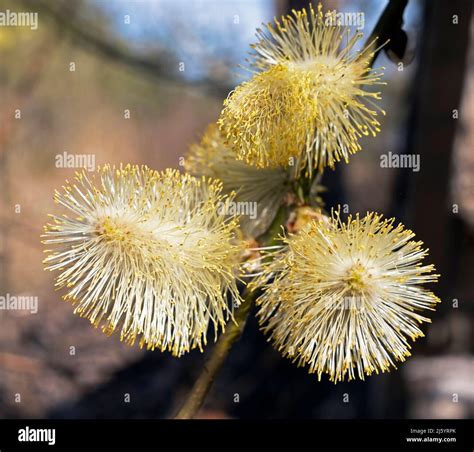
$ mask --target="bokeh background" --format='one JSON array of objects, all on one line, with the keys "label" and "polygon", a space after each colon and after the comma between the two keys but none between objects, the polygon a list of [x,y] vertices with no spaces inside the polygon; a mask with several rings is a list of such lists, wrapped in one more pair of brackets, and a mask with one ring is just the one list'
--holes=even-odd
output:
[{"label": "bokeh background", "polygon": [[[207,124],[216,120],[227,93],[246,76],[237,66],[244,62],[255,28],[294,7],[307,6],[307,2],[286,0],[79,0],[0,0],[0,11],[38,11],[38,29],[0,26],[0,294],[38,296],[38,314],[0,310],[0,418],[155,418],[172,416],[202,368],[204,356],[196,351],[180,359],[127,346],[91,328],[87,320],[76,317],[53,289],[53,274],[43,271],[40,235],[48,213],[57,211],[51,196],[75,170],[55,167],[57,154],[93,154],[97,163],[144,163],[156,169],[178,167],[190,144],[198,140]],[[405,222],[430,249],[431,259],[443,276],[434,289],[443,300],[423,338],[414,347],[412,357],[396,371],[362,381],[334,385],[309,374],[278,355],[267,342],[251,319],[213,388],[199,416],[211,418],[302,418],[468,418],[474,415],[473,354],[474,285],[474,39],[471,1],[410,0],[404,16],[409,45],[401,65],[382,53],[375,64],[386,68],[382,107],[387,111],[379,136],[363,142],[363,151],[324,176],[326,206],[346,203],[351,212],[377,211]],[[365,13],[364,34],[368,36],[388,1],[384,0],[323,0],[324,8]],[[380,155],[390,153],[420,154],[421,170],[381,168]]]}]

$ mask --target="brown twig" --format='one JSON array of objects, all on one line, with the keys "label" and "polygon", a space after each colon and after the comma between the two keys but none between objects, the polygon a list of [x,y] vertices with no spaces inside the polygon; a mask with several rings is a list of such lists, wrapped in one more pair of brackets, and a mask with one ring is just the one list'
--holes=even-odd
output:
[{"label": "brown twig", "polygon": [[[240,337],[243,331],[249,313],[255,297],[255,292],[249,292],[247,299],[238,310],[235,316],[236,324],[231,324],[226,331],[219,339],[211,353],[201,373],[190,392],[183,406],[176,415],[176,419],[192,419],[198,412],[204,402],[205,398],[209,391],[211,386],[229,353],[232,346]],[[393,29],[401,26],[402,19],[404,10],[409,0],[391,0],[380,17],[374,29],[367,42],[371,43],[378,38],[377,42],[382,43],[388,39]],[[280,209],[279,213],[273,222],[267,234],[265,242],[270,244],[278,234],[282,225],[286,223],[287,213],[286,209]],[[371,64],[374,62],[380,50],[379,48],[374,54]]]},{"label": "brown twig", "polygon": [[221,98],[227,95],[231,88],[228,81],[228,77],[216,77],[210,76],[196,81],[183,79],[177,69],[179,63],[170,52],[162,48],[158,53],[152,56],[146,56],[138,55],[128,50],[126,46],[102,37],[100,31],[73,18],[62,8],[53,7],[45,1],[33,0],[22,0],[30,9],[39,11],[52,20],[58,31],[67,33],[75,43],[87,50],[92,51],[110,60],[135,70],[139,70],[155,79],[164,80],[173,85],[186,85],[200,92]]},{"label": "brown twig", "polygon": [[184,404],[175,417],[177,419],[191,419],[196,415],[203,403],[218,373],[226,359],[230,351],[232,346],[242,335],[248,315],[254,302],[255,292],[249,292],[241,306],[238,309],[234,317],[235,321],[227,326],[226,331],[220,337],[205,364],[202,371]]},{"label": "brown twig", "polygon": [[372,65],[382,49],[382,45],[388,41],[390,41],[395,33],[400,29],[403,23],[403,15],[409,0],[390,0],[376,24],[371,34],[365,44],[371,44],[375,41],[377,48],[373,54],[371,63]]},{"label": "brown twig", "polygon": [[[215,378],[225,361],[233,344],[241,337],[249,314],[257,295],[256,291],[247,290],[244,295],[244,302],[237,310],[234,316],[235,322],[229,325],[226,330],[219,338],[204,366],[201,373],[190,392],[184,404],[176,416],[176,419],[191,419],[196,415],[203,403],[210,389]],[[266,245],[272,245],[280,232],[281,225],[285,223],[288,217],[288,209],[285,207],[281,207],[267,232],[260,241]]]}]

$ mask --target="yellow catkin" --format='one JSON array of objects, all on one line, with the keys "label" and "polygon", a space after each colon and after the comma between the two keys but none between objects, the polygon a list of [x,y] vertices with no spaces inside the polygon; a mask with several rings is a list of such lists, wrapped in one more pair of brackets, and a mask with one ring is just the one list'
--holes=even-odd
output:
[{"label": "yellow catkin", "polygon": [[257,33],[259,40],[253,47],[251,66],[252,78],[238,86],[224,102],[224,107],[218,122],[221,131],[235,151],[238,158],[258,167],[294,166],[309,173],[316,169],[331,167],[341,160],[348,161],[350,155],[360,150],[359,138],[366,135],[375,136],[380,129],[377,113],[384,113],[373,100],[380,100],[380,92],[367,91],[367,87],[384,84],[380,81],[381,71],[370,69],[370,63],[374,47],[370,45],[358,53],[352,49],[363,36],[359,31],[350,36],[350,30],[339,25],[327,24],[321,8],[316,12],[310,7],[308,13],[304,8],[269,24]]},{"label": "yellow catkin", "polygon": [[51,216],[52,222],[45,226],[44,243],[52,247],[44,261],[47,269],[57,271],[56,286],[67,290],[64,299],[72,301],[76,313],[85,318],[108,334],[119,331],[121,339],[132,345],[137,338],[141,346],[153,349],[167,350],[177,357],[196,347],[200,349],[205,345],[209,325],[213,324],[216,335],[219,328],[223,328],[232,314],[227,301],[229,294],[237,305],[241,301],[236,287],[235,272],[238,265],[240,247],[234,241],[239,218],[222,215],[218,210],[233,200],[222,193],[222,183],[205,178],[195,178],[171,169],[160,173],[144,167],[130,165],[117,167],[106,165],[91,176],[84,171],[76,174],[76,184],[66,186],[62,192],[56,191],[55,200],[73,215]]},{"label": "yellow catkin", "polygon": [[421,248],[422,242],[413,241],[414,233],[400,225],[394,227],[394,219],[388,220],[375,213],[369,213],[362,219],[357,216],[343,223],[336,211],[330,218],[313,222],[298,234],[284,238],[284,248],[264,263],[264,272],[254,284],[262,286],[264,292],[257,302],[259,306],[258,317],[263,329],[281,353],[301,365],[307,366],[310,373],[317,373],[319,380],[324,373],[334,382],[354,379],[389,370],[410,355],[410,340],[423,336],[418,324],[431,321],[421,311],[432,310],[440,300],[431,292],[421,287],[425,283],[437,281],[439,275],[433,274],[434,266],[421,264],[428,251]]},{"label": "yellow catkin", "polygon": [[262,234],[267,230],[274,218],[285,196],[291,190],[291,177],[290,172],[282,168],[257,168],[235,158],[235,154],[229,146],[225,144],[224,140],[215,124],[210,124],[206,130],[200,142],[191,146],[185,160],[185,170],[198,177],[203,176],[221,180],[226,193],[235,192],[235,203],[240,213],[240,222],[242,230],[245,236],[253,238]]}]

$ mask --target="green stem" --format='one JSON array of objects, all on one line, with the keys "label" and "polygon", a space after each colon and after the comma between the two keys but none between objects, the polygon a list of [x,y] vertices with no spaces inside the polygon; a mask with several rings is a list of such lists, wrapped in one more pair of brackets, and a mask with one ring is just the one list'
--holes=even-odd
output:
[{"label": "green stem", "polygon": [[206,362],[202,371],[195,383],[186,401],[175,417],[175,419],[191,419],[195,417],[203,403],[216,376],[221,368],[227,357],[233,344],[240,338],[245,327],[247,318],[255,299],[255,292],[247,292],[243,302],[234,315],[235,322],[230,323],[223,334],[219,338]]},{"label": "green stem", "polygon": [[[216,377],[227,357],[233,344],[241,337],[250,311],[254,303],[257,292],[246,290],[243,297],[245,299],[235,313],[234,318],[235,322],[230,323],[227,327],[224,333],[220,336],[206,362],[200,375],[193,386],[184,404],[175,417],[177,419],[191,419],[195,417],[203,403]],[[268,230],[260,239],[260,243],[267,245],[274,245],[281,230],[281,225],[284,225],[288,216],[288,209],[281,206]]]},{"label": "green stem", "polygon": [[[244,301],[235,314],[235,322],[231,323],[220,337],[207,360],[203,370],[194,385],[183,406],[176,415],[176,419],[191,419],[197,414],[205,399],[215,378],[225,361],[233,344],[241,337],[248,316],[256,296],[255,292],[246,292]],[[380,17],[374,29],[367,42],[369,44],[377,38],[378,45],[390,39],[394,29],[401,26],[403,19],[403,12],[409,0],[391,0]],[[288,208],[281,207],[268,231],[262,238],[261,243],[272,245],[276,243],[282,226],[286,223],[288,216]],[[302,193],[304,200],[308,199],[311,185],[314,180],[310,179],[299,186],[307,193]],[[373,54],[371,65],[375,61],[380,49]]]}]

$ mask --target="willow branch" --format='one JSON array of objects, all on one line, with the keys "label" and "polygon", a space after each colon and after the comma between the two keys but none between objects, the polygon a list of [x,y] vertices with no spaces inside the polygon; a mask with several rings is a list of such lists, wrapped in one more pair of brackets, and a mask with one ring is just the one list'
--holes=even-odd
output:
[{"label": "willow branch", "polygon": [[[247,292],[244,301],[234,316],[235,320],[219,338],[206,363],[201,373],[190,392],[184,404],[177,414],[175,419],[191,419],[197,414],[205,399],[217,375],[225,361],[233,344],[241,337],[246,323],[247,318],[256,298],[255,292]],[[403,21],[403,12],[409,0],[391,0],[380,17],[374,29],[367,41],[368,45],[374,42],[383,43],[389,39],[394,29],[400,28]],[[282,206],[268,231],[263,238],[262,242],[269,246],[274,243],[288,216],[288,209]],[[380,51],[379,49],[373,54],[371,65],[375,61]]]},{"label": "willow branch", "polygon": [[183,79],[177,71],[178,62],[173,54],[162,48],[154,56],[147,56],[137,55],[125,46],[102,37],[100,29],[84,22],[71,18],[67,11],[56,7],[52,7],[50,2],[43,0],[20,0],[29,8],[45,14],[52,22],[60,33],[66,32],[71,38],[74,43],[107,59],[135,70],[139,70],[155,79],[179,86],[186,86],[212,96],[220,98],[227,95],[231,88],[227,76],[219,77],[209,76],[197,81]]},{"label": "willow branch", "polygon": [[[247,319],[256,298],[256,291],[246,290],[244,294],[244,301],[237,310],[234,316],[235,322],[232,322],[218,340],[206,362],[201,373],[190,392],[184,404],[175,417],[177,419],[191,419],[196,415],[203,403],[216,377],[227,357],[233,344],[240,338],[244,330]],[[267,232],[262,238],[261,242],[268,246],[274,244],[282,226],[286,221],[288,213],[287,207],[281,207]]]},{"label": "willow branch", "polygon": [[215,378],[226,359],[230,351],[232,346],[242,335],[250,310],[254,303],[255,296],[255,292],[249,292],[243,302],[234,315],[235,323],[233,322],[228,325],[225,332],[221,335],[206,363],[200,375],[194,385],[186,401],[175,417],[177,419],[191,419],[196,415],[203,403],[210,389]]},{"label": "willow branch", "polygon": [[408,3],[408,0],[390,0],[388,4],[379,18],[371,34],[365,43],[369,46],[375,42],[378,47],[375,49],[371,63],[372,65],[382,49],[382,45],[388,41],[390,41],[395,33],[400,29],[403,23],[403,17],[404,11]]}]

